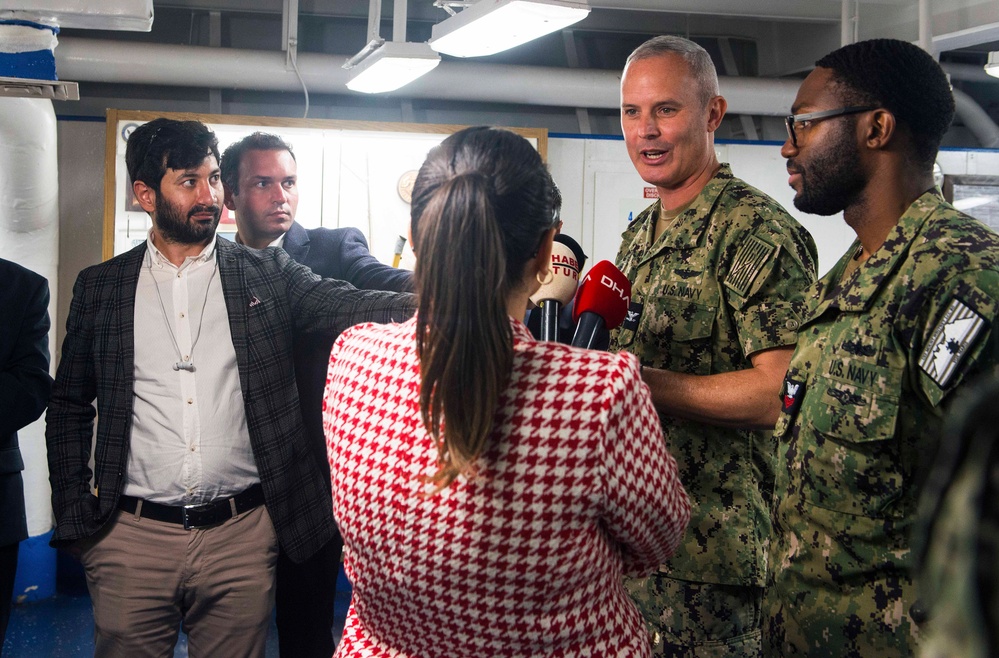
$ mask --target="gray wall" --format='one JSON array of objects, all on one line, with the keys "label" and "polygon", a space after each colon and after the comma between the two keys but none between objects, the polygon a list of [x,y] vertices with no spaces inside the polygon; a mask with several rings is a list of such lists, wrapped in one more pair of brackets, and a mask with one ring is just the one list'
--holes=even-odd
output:
[{"label": "gray wall", "polygon": [[56,329],[56,344],[61,347],[68,311],[77,274],[85,267],[102,261],[104,159],[105,123],[97,121],[60,119],[57,124],[59,172],[59,196],[60,218],[58,296],[57,315],[52,324]]}]

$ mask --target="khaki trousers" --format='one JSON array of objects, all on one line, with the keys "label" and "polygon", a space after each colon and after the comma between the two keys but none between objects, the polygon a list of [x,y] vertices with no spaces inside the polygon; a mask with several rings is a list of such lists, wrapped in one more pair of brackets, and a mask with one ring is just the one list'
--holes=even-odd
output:
[{"label": "khaki trousers", "polygon": [[193,530],[120,511],[109,522],[107,531],[93,544],[86,544],[81,556],[94,608],[96,657],[172,658],[181,625],[187,634],[190,657],[263,657],[274,601],[274,580],[278,541],[264,504],[216,526]]}]

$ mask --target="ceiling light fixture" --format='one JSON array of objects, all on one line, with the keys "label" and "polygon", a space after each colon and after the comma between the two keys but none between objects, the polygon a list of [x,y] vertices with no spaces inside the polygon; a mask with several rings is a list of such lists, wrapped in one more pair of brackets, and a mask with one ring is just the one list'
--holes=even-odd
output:
[{"label": "ceiling light fixture", "polygon": [[430,46],[436,51],[459,57],[470,57],[490,55],[522,44],[550,33],[560,30],[585,18],[591,10],[586,2],[558,0],[480,0],[455,14],[448,5],[457,3],[437,2],[452,16],[433,26]]},{"label": "ceiling light fixture", "polygon": [[984,68],[986,73],[991,76],[999,78],[999,51],[993,51],[989,53],[987,61]]},{"label": "ceiling light fixture", "polygon": [[371,42],[359,53],[345,63],[342,67],[350,71],[347,87],[354,91],[366,93],[381,93],[396,90],[431,71],[440,63],[440,57],[427,43],[415,43],[378,40]]}]

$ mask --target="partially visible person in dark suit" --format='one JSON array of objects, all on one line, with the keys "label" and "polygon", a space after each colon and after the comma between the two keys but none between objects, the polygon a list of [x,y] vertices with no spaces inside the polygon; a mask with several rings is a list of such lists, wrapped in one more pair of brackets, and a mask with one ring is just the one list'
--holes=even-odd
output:
[{"label": "partially visible person in dark suit", "polygon": [[38,418],[45,408],[50,392],[52,380],[49,374],[48,334],[50,323],[48,313],[49,293],[46,278],[12,262],[0,258],[0,360],[0,648],[3,641],[10,614],[18,555],[19,542],[27,538],[27,530],[21,472],[24,466],[19,448],[17,432]]},{"label": "partially visible person in dark suit", "polygon": [[[320,276],[344,280],[361,289],[407,292],[413,289],[412,272],[383,264],[369,253],[363,234],[356,228],[327,228],[305,229],[295,221],[299,196],[296,158],[290,145],[276,135],[256,132],[229,146],[222,155],[221,172],[226,206],[234,212],[238,230],[236,241],[256,249],[272,246],[282,247],[292,259],[307,266]],[[333,636],[335,596],[343,543],[338,530],[331,539],[309,559],[297,564],[281,550],[277,563],[276,616],[281,656],[299,658],[329,658],[336,646]],[[295,342],[295,367],[303,420],[309,447],[320,469],[327,474],[326,483],[329,489],[328,466],[322,423],[322,402],[330,351],[335,337],[327,334],[311,334]]]},{"label": "partially visible person in dark suit", "polygon": [[[292,351],[298,336],[309,331],[336,334],[357,322],[402,319],[415,311],[412,295],[358,290],[343,281],[319,278],[280,249],[253,250],[215,237],[223,200],[216,135],[200,122],[157,119],[137,128],[128,139],[126,162],[136,199],[153,220],[146,243],[79,274],[47,418],[46,436],[56,524],[52,545],[67,547],[81,556],[94,604],[96,656],[170,655],[182,624],[191,656],[263,656],[274,599],[274,575],[279,543],[292,560],[303,562],[330,541],[336,531],[324,472],[317,467],[304,436]],[[90,467],[95,398],[98,417],[92,492]]]}]

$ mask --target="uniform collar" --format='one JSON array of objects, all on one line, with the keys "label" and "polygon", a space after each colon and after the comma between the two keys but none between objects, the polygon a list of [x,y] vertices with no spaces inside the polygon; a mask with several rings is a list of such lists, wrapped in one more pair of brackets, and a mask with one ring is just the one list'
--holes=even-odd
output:
[{"label": "uniform collar", "polygon": [[822,296],[823,301],[811,316],[816,318],[831,307],[846,311],[857,312],[866,310],[880,291],[890,280],[892,274],[907,255],[911,244],[921,231],[926,221],[944,202],[935,189],[926,192],[912,203],[891,230],[882,245],[844,281],[839,281],[849,261],[861,247],[859,240],[855,241],[828,274],[817,283],[826,292]]},{"label": "uniform collar", "polygon": [[733,178],[730,166],[723,162],[716,173],[685,211],[675,218],[673,225],[662,234],[658,241],[653,242],[654,229],[661,210],[661,201],[657,201],[652,206],[641,213],[622,235],[627,244],[631,244],[631,251],[637,252],[636,263],[639,265],[654,258],[665,249],[682,249],[696,247],[702,244],[711,219],[712,212],[718,200]]}]

